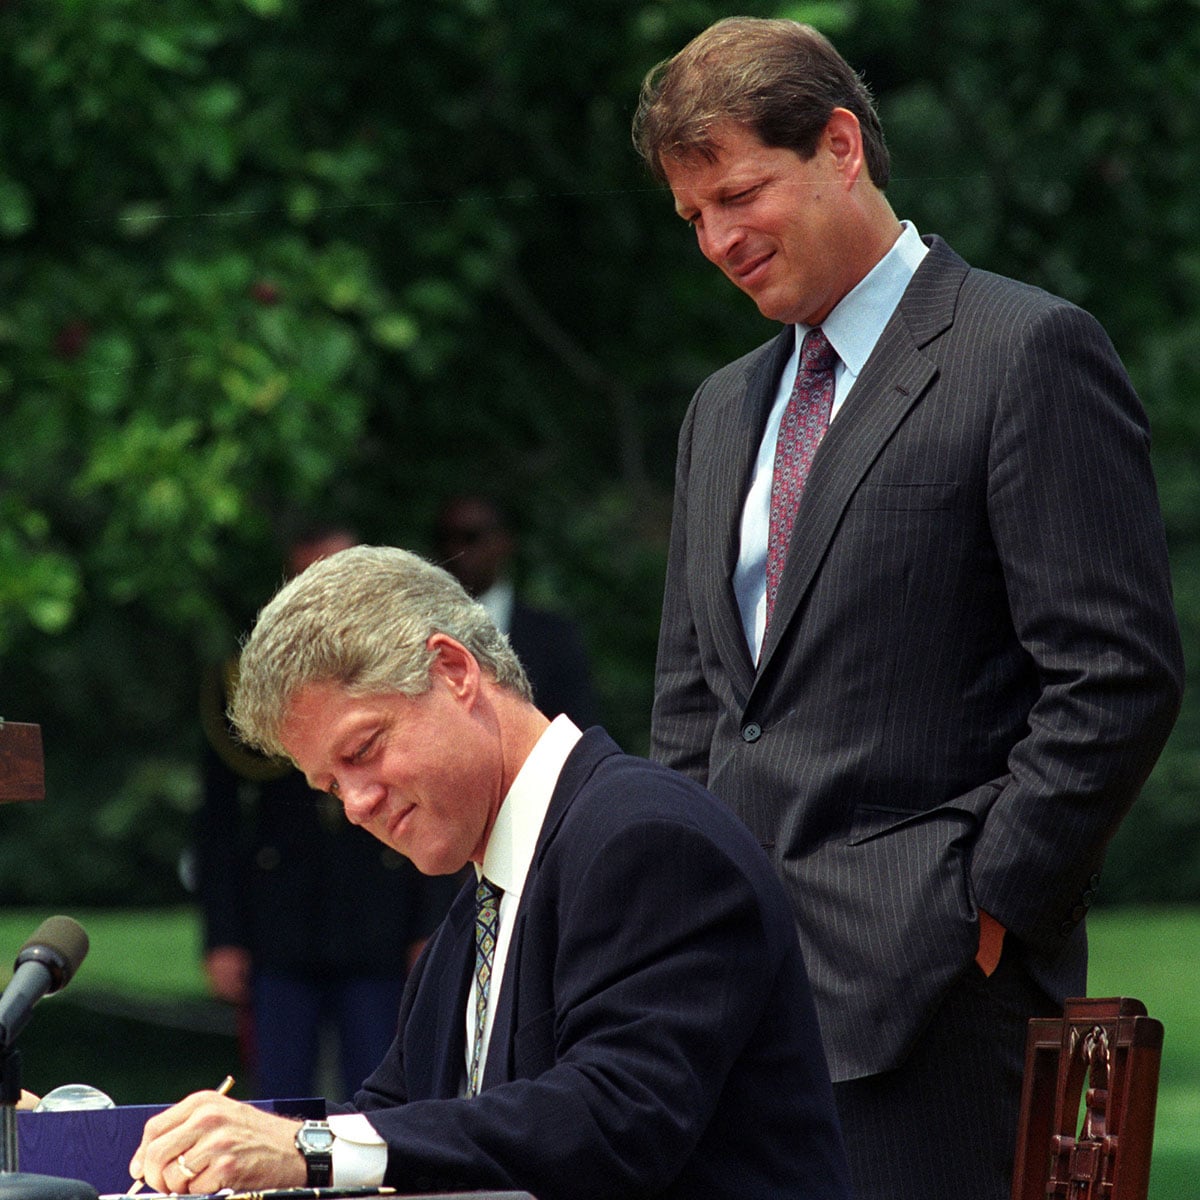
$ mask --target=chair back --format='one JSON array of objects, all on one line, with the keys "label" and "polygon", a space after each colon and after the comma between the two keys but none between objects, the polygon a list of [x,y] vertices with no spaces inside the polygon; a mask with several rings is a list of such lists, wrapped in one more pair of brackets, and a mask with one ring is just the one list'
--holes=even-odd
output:
[{"label": "chair back", "polygon": [[1163,1031],[1162,1023],[1148,1016],[1142,1002],[1127,998],[1078,998],[1066,1000],[1063,1018],[1033,1018],[1029,1023],[1016,1155],[1011,1200],[1147,1200]]}]

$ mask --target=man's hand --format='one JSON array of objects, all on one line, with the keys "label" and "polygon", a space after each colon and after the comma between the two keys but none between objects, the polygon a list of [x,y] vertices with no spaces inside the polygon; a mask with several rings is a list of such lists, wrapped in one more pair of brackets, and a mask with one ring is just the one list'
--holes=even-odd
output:
[{"label": "man's hand", "polygon": [[995,970],[1000,960],[1006,931],[1004,926],[984,910],[979,909],[979,944],[975,961],[986,977],[990,977]]},{"label": "man's hand", "polygon": [[242,1104],[210,1090],[194,1094],[147,1121],[141,1142],[129,1164],[131,1178],[144,1180],[151,1189],[165,1193],[214,1193],[224,1188],[247,1189],[303,1187],[307,1177],[306,1165],[294,1141],[299,1122]]},{"label": "man's hand", "polygon": [[248,1003],[249,997],[250,955],[248,950],[241,946],[227,945],[212,948],[204,957],[204,967],[211,992],[217,999],[236,1004]]},{"label": "man's hand", "polygon": [[411,972],[424,949],[427,944],[428,938],[415,941],[409,944],[406,954],[406,971]]}]

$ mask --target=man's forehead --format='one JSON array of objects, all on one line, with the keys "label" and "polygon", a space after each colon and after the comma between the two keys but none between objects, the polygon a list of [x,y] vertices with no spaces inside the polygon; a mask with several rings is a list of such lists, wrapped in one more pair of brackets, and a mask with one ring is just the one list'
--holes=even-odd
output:
[{"label": "man's forehead", "polygon": [[708,123],[685,143],[663,152],[664,165],[673,162],[693,166],[703,163],[712,163],[723,157],[746,150],[767,148],[754,127],[742,121],[726,118]]},{"label": "man's forehead", "polygon": [[334,683],[324,681],[306,684],[295,690],[285,704],[280,729],[285,742],[298,736],[308,737],[329,726],[345,707],[351,698],[344,688]]},{"label": "man's forehead", "polygon": [[671,185],[680,177],[685,177],[711,168],[718,164],[722,152],[720,143],[709,140],[680,149],[671,153],[664,153],[661,159],[663,171]]},{"label": "man's forehead", "polygon": [[706,142],[662,157],[663,171],[672,190],[696,182],[709,183],[724,177],[752,173],[765,166],[771,151],[752,130],[742,126],[727,125],[715,130]]}]

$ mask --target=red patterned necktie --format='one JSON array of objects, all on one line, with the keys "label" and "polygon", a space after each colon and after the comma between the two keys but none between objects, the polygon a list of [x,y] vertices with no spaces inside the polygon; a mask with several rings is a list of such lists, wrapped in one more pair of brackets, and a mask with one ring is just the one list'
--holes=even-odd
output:
[{"label": "red patterned necktie", "polygon": [[792,531],[812,459],[828,427],[834,390],[834,372],[837,356],[820,327],[808,330],[803,340],[794,388],[784,411],[777,442],[771,495],[766,573],[766,620],[768,624],[774,608]]}]

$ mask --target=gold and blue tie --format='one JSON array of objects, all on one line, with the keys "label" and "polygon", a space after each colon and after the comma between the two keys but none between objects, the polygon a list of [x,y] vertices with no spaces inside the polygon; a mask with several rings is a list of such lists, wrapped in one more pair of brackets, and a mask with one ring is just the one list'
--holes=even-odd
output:
[{"label": "gold and blue tie", "polygon": [[503,891],[481,876],[477,885],[475,896],[476,906],[475,931],[476,954],[475,963],[476,996],[475,1005],[475,1027],[467,1095],[472,1096],[478,1094],[480,1082],[480,1067],[489,992],[498,927],[499,904]]}]

